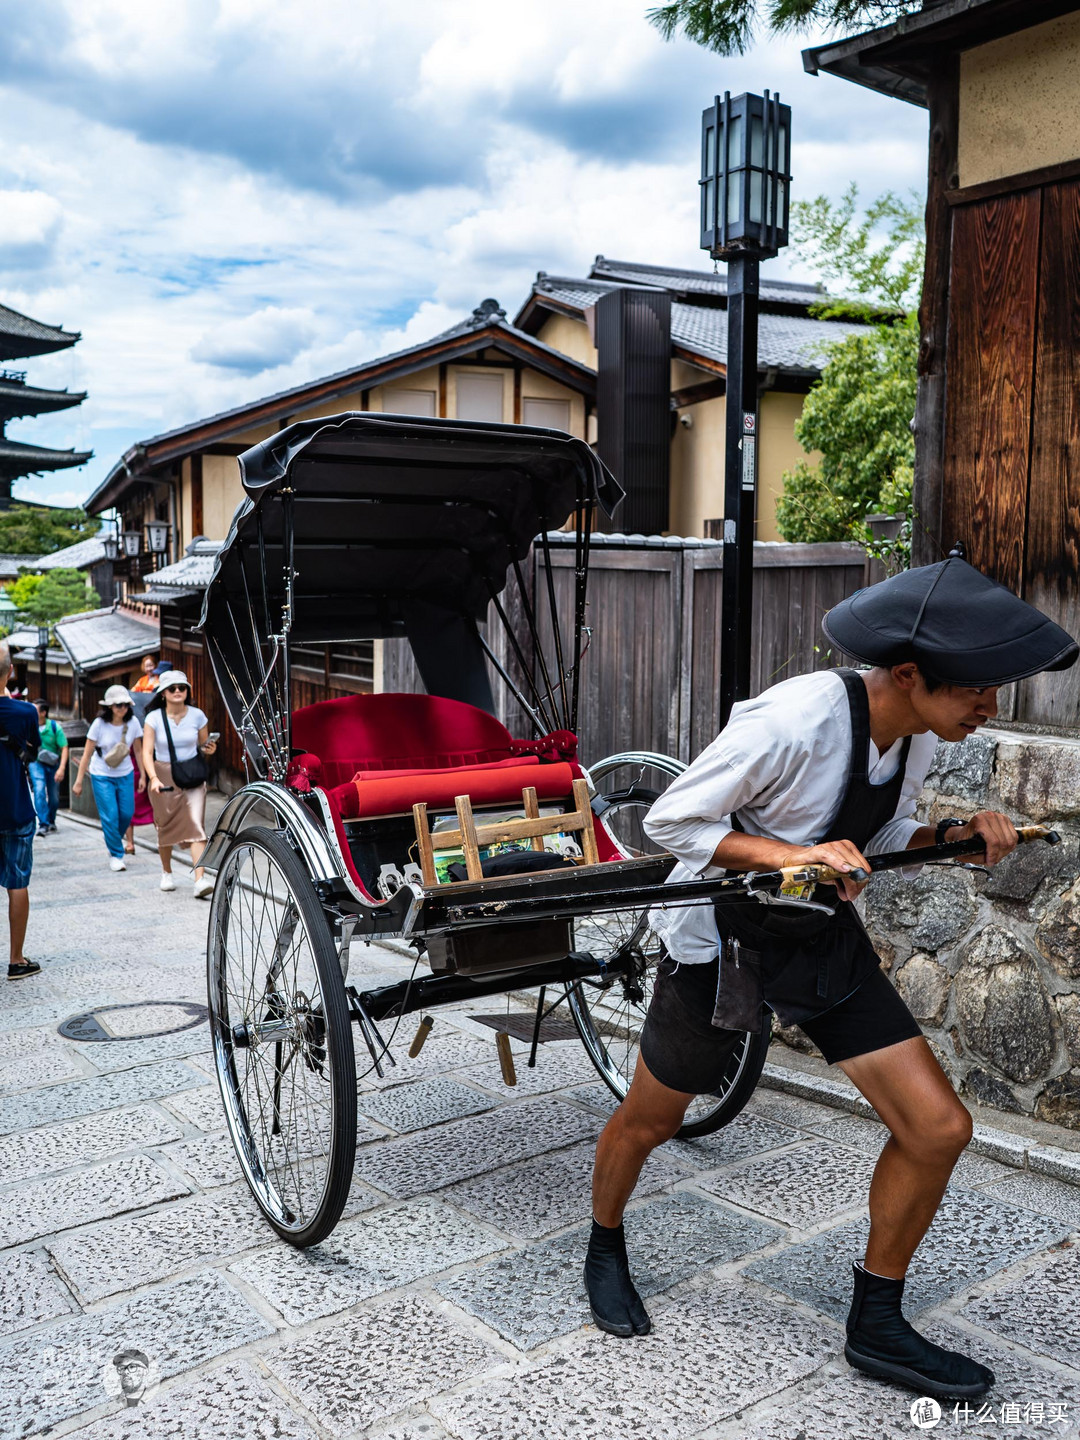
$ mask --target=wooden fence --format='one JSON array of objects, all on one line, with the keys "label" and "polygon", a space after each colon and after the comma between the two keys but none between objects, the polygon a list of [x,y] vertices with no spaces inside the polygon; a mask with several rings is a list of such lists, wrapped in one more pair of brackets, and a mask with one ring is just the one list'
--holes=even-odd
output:
[{"label": "wooden fence", "polygon": [[[719,727],[719,654],[723,545],[710,541],[597,535],[591,550],[587,623],[592,633],[582,663],[578,731],[586,764],[623,749],[646,749],[691,759],[713,739]],[[819,627],[823,613],[867,582],[866,556],[857,544],[755,544],[752,694],[795,674],[842,664],[842,656],[831,653]],[[553,536],[552,560],[565,653],[569,654],[573,604],[574,541]],[[406,641],[385,641],[382,646],[380,690],[422,690]],[[500,715],[515,733],[528,733],[503,686],[496,689]],[[539,604],[541,641],[552,637],[547,611]],[[494,625],[487,626],[491,642],[506,662],[506,651]]]}]

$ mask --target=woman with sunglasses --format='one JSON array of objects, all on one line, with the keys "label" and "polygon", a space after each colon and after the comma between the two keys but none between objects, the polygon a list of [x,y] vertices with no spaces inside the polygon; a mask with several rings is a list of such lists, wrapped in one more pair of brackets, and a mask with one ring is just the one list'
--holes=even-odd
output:
[{"label": "woman with sunglasses", "polygon": [[[135,767],[132,757],[132,748],[144,731],[133,711],[131,696],[125,687],[117,684],[109,687],[105,692],[98,715],[90,725],[72,791],[76,797],[81,795],[85,776],[88,769],[112,871],[126,871],[123,835],[131,822],[135,805]],[[138,784],[141,790],[145,785],[145,776],[140,773]]]},{"label": "woman with sunglasses", "polygon": [[[147,776],[163,871],[160,887],[164,892],[176,890],[171,865],[173,847],[201,847],[206,841],[205,825],[206,781],[185,788],[176,783],[173,761],[180,765],[215,753],[216,743],[210,740],[207,714],[190,703],[192,690],[184,672],[170,670],[161,675],[159,686],[146,710],[143,744],[143,764]],[[194,896],[201,899],[213,890],[213,880],[206,876],[201,866],[194,867]]]}]

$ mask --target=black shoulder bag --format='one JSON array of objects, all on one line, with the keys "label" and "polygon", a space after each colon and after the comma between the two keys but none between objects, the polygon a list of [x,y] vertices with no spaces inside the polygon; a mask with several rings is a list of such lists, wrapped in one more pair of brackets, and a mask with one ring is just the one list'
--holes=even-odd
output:
[{"label": "black shoulder bag", "polygon": [[197,752],[195,756],[188,760],[178,761],[174,742],[164,708],[161,712],[169,754],[173,781],[176,786],[185,790],[196,788],[208,780],[209,769],[205,758]]}]

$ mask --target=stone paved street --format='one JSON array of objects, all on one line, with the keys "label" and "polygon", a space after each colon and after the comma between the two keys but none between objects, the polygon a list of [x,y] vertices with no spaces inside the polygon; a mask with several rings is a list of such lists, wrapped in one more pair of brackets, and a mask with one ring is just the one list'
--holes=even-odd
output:
[{"label": "stone paved street", "polygon": [[[747,1111],[719,1135],[663,1147],[648,1164],[626,1222],[635,1273],[655,1321],[652,1336],[623,1342],[588,1324],[581,1277],[592,1145],[612,1105],[574,1039],[545,1043],[532,1073],[516,1040],[522,1085],[502,1084],[492,1031],[463,1008],[440,1012],[422,1056],[409,1061],[410,1021],[396,1038],[397,1069],[360,1081],[358,1160],[345,1218],[322,1245],[300,1252],[275,1237],[247,1195],[225,1128],[203,1022],[164,1034],[187,1020],[167,1002],[204,1002],[203,957],[209,906],[194,900],[185,874],[172,895],[160,893],[155,855],[141,849],[123,875],[109,872],[99,832],[61,818],[59,834],[37,843],[27,953],[43,962],[43,976],[5,988],[0,1021],[0,1439],[38,1435],[315,1440],[867,1440],[914,1435],[910,1394],[854,1375],[841,1356],[851,1263],[866,1238],[866,1187],[885,1132],[834,1071],[824,1080],[780,1053]],[[1080,1437],[1080,1137],[1056,1131],[1002,1132],[986,1114],[912,1271],[908,1309],[939,1342],[970,1349],[998,1372],[989,1400],[942,1416],[940,1434]],[[152,1393],[138,1407],[123,1407],[113,1357],[128,1347],[150,1357]],[[353,977],[407,976],[410,963],[393,949],[353,946]],[[132,1008],[103,1013],[116,1041],[66,1040],[56,1029],[64,1019],[109,1004]],[[490,1015],[506,1003],[488,996],[471,1009]]]}]

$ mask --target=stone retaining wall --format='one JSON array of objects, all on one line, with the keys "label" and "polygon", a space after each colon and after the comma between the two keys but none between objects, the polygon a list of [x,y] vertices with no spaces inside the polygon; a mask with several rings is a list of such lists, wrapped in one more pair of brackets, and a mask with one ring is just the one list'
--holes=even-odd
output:
[{"label": "stone retaining wall", "polygon": [[918,814],[932,822],[951,813],[965,817],[980,809],[999,809],[1021,823],[1045,822],[1060,830],[1065,842],[1055,848],[1039,843],[1023,847],[988,874],[955,868],[930,867],[913,883],[894,873],[874,877],[862,901],[867,925],[895,984],[923,1026],[936,1054],[960,1091],[974,1102],[1080,1130],[1080,742],[997,731],[980,733],[959,744],[940,744]]}]

